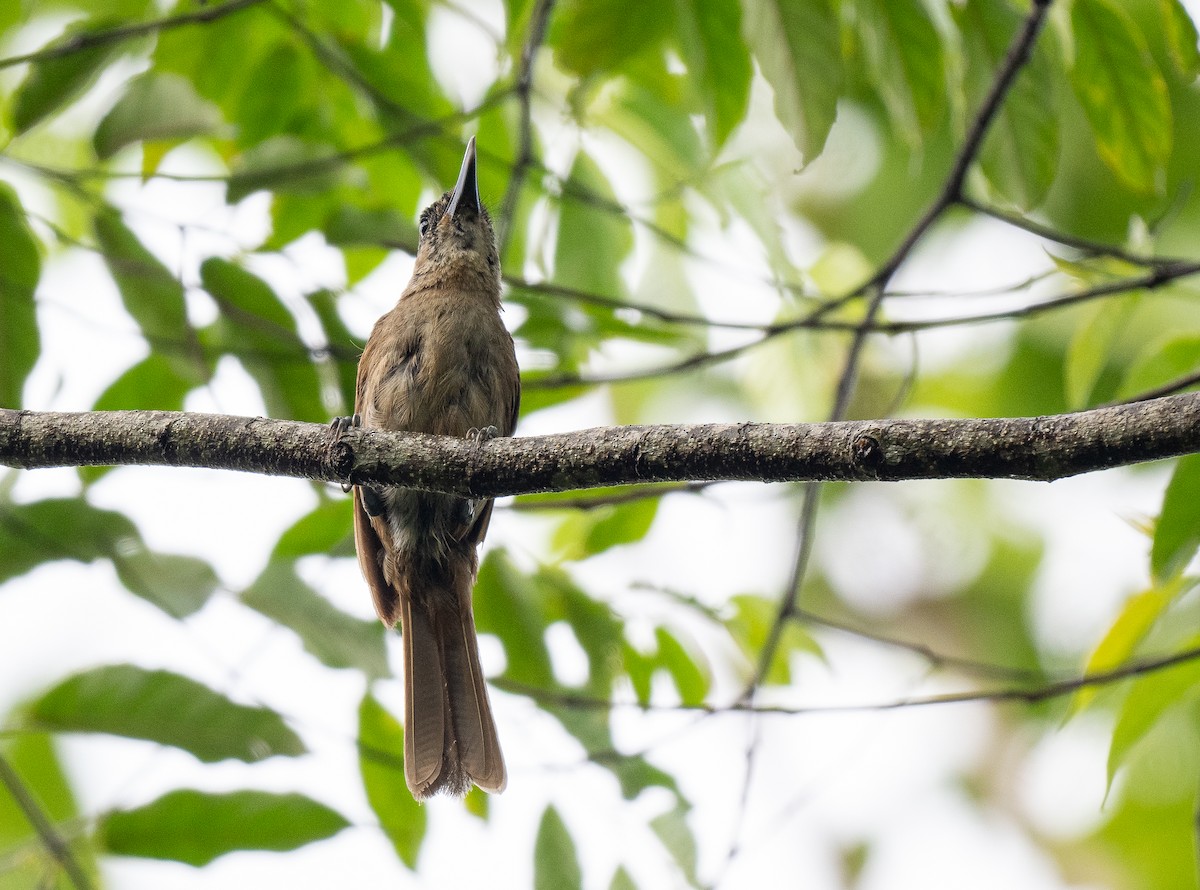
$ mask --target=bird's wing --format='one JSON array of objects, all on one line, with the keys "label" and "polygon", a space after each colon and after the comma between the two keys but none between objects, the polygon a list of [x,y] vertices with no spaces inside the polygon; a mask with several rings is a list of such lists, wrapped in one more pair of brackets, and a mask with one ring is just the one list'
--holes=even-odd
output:
[{"label": "bird's wing", "polygon": [[387,582],[383,567],[386,546],[381,539],[379,533],[363,505],[359,489],[356,485],[353,496],[354,534],[357,553],[361,569],[370,589],[378,616],[389,627],[393,627],[400,617],[400,600],[398,592]]}]

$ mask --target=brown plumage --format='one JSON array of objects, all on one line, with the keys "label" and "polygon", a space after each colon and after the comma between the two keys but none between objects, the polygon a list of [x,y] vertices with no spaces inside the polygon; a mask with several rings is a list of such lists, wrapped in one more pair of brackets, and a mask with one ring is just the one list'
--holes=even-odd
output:
[{"label": "brown plumage", "polygon": [[[406,700],[404,761],[407,785],[418,799],[442,792],[461,795],[474,783],[493,793],[505,789],[506,773],[479,659],[472,608],[472,589],[477,569],[477,547],[487,532],[493,502],[384,486],[355,486],[354,521],[357,554],[382,622],[402,625]],[[393,309],[377,320],[359,362],[355,412],[362,426],[478,438],[511,434],[517,421],[520,394],[519,373],[512,339],[500,319],[500,268],[492,225],[477,191],[474,138],[468,144],[457,185],[422,213],[420,243],[412,278]]]}]

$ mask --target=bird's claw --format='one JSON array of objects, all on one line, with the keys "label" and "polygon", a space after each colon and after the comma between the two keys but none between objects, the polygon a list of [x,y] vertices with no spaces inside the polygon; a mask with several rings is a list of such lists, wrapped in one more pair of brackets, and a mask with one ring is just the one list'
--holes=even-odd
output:
[{"label": "bird's claw", "polygon": [[[330,439],[328,447],[329,456],[332,462],[335,448],[346,432],[350,429],[361,427],[362,423],[361,416],[356,413],[350,416],[335,417],[330,423]],[[353,488],[353,484],[344,481],[341,485],[343,492],[348,492]]]},{"label": "bird's claw", "polygon": [[335,417],[330,423],[333,441],[336,442],[344,435],[347,430],[361,427],[362,423],[361,417],[358,413],[348,416]]},{"label": "bird's claw", "polygon": [[359,487],[359,495],[362,505],[369,517],[377,517],[381,515],[385,512],[386,508],[382,492],[378,486],[364,485]]},{"label": "bird's claw", "polygon": [[499,430],[495,425],[490,425],[482,428],[471,428],[464,437],[475,444],[481,444],[499,436]]}]

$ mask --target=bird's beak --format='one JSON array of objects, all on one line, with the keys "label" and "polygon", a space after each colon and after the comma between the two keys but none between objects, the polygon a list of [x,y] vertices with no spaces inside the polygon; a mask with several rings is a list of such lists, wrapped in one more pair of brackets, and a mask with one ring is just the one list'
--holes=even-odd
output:
[{"label": "bird's beak", "polygon": [[458,179],[445,214],[453,217],[461,208],[468,207],[478,212],[481,206],[478,189],[476,166],[476,155],[475,138],[473,135],[468,142]]}]

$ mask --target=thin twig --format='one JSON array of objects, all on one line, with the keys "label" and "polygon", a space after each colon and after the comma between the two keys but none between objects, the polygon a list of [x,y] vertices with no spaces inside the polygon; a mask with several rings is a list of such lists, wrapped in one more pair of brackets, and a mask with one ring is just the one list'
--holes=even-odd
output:
[{"label": "thin twig", "polygon": [[1149,266],[1184,264],[1189,261],[1176,257],[1163,257],[1133,253],[1121,247],[1067,234],[1029,219],[982,203],[967,195],[959,195],[958,204],[982,215],[987,216],[1052,242],[1092,254],[1111,257],[1134,265]]},{"label": "thin twig", "polygon": [[[839,380],[830,419],[836,421],[845,418],[856,385],[859,366],[867,338],[885,299],[887,284],[930,229],[961,197],[966,176],[982,145],[985,137],[1018,73],[1029,56],[1052,0],[1035,0],[1025,21],[1011,44],[1004,60],[970,126],[939,193],[890,257],[855,293],[870,296],[862,322],[854,333]],[[751,702],[778,649],[785,625],[796,613],[812,550],[820,497],[817,483],[809,482],[805,489],[797,531],[797,548],[792,571],[773,624],[761,651],[758,669],[743,694],[746,701]]]},{"label": "thin twig", "polygon": [[687,482],[682,483],[648,486],[638,486],[606,495],[544,498],[535,500],[518,500],[506,506],[502,505],[498,509],[510,509],[517,512],[538,512],[554,510],[578,510],[587,511],[663,497],[672,494],[698,494],[717,483],[711,482]]},{"label": "thin twig", "polygon": [[56,45],[18,56],[0,59],[0,70],[25,63],[37,63],[70,55],[78,52],[188,25],[207,23],[256,5],[264,0],[231,0],[225,3],[201,8],[192,12],[116,27],[106,30],[78,34]]},{"label": "thin twig", "polygon": [[743,697],[727,704],[697,703],[658,704],[633,700],[615,701],[611,699],[532,686],[495,677],[491,682],[499,688],[560,706],[594,710],[632,709],[647,712],[698,712],[707,714],[742,713],[783,716],[876,712],[955,704],[1020,702],[1033,705],[1070,695],[1084,689],[1102,687],[1138,677],[1150,675],[1200,660],[1200,646],[1167,655],[1136,660],[1113,669],[1056,680],[1037,686],[1024,685],[905,698],[872,703],[825,705],[764,705],[748,701]]},{"label": "thin twig", "polygon": [[519,106],[518,141],[517,153],[502,202],[498,219],[500,254],[504,256],[515,215],[517,203],[530,167],[536,160],[533,147],[532,102],[533,68],[538,51],[544,40],[554,0],[538,0],[530,19],[529,28],[522,49],[514,90]]},{"label": "thin twig", "polygon": [[76,890],[91,890],[93,884],[73,853],[69,845],[59,833],[39,802],[6,757],[0,753],[0,781],[20,808],[46,848],[67,874]]},{"label": "thin twig", "polygon": [[1200,383],[1200,370],[1181,377],[1160,386],[1122,400],[1118,400],[1102,404],[1099,408],[1125,404],[1133,404],[1171,395],[1182,391]]}]

